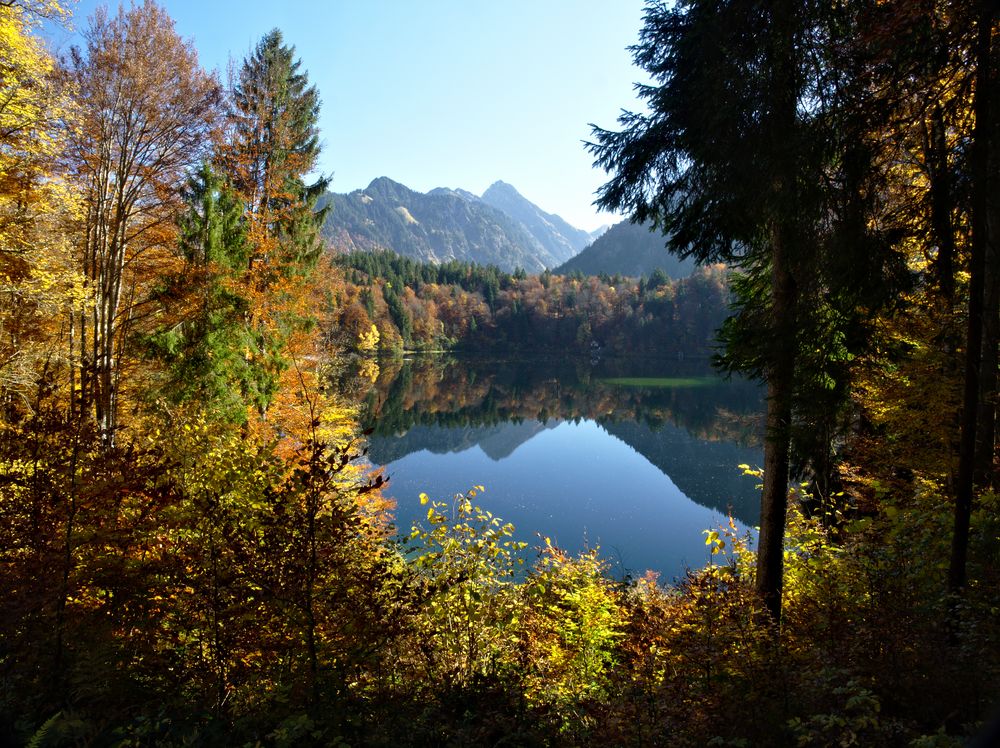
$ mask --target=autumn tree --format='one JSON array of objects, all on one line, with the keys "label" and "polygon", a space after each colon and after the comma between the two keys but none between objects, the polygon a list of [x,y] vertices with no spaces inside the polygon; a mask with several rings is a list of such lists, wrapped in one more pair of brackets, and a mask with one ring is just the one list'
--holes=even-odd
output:
[{"label": "autumn tree", "polygon": [[894,230],[906,237],[913,266],[923,272],[923,286],[913,300],[911,320],[922,319],[935,338],[928,344],[962,395],[960,435],[950,425],[959,405],[940,397],[936,404],[945,427],[945,446],[957,457],[946,480],[953,485],[956,496],[954,538],[949,584],[953,591],[963,586],[969,515],[975,488],[989,486],[994,472],[998,330],[1000,326],[1000,278],[996,253],[998,228],[996,190],[998,159],[995,109],[996,55],[992,39],[996,29],[997,3],[972,1],[951,3],[897,2],[873,6],[859,45],[871,75],[874,104],[888,113],[879,127],[887,180],[886,198],[892,207]]},{"label": "autumn tree", "polygon": [[88,307],[74,319],[72,344],[80,373],[76,403],[79,414],[93,416],[108,444],[113,443],[117,427],[122,370],[129,334],[138,326],[147,310],[147,282],[174,257],[175,217],[186,172],[204,159],[221,94],[216,79],[200,70],[194,48],[175,33],[173,22],[161,7],[148,0],[141,5],[119,10],[113,18],[99,8],[84,35],[86,47],[72,49],[68,67],[80,111],[80,127],[73,129],[68,154],[73,173],[83,192],[84,216],[78,239],[78,252],[89,295]]},{"label": "autumn tree", "polygon": [[[59,570],[65,556],[51,538],[60,527],[65,472],[54,453],[71,455],[73,436],[58,427],[64,419],[63,380],[68,359],[61,347],[68,315],[82,301],[82,283],[74,264],[68,232],[76,207],[76,193],[58,161],[65,144],[64,122],[72,121],[73,109],[56,64],[36,35],[40,19],[49,16],[62,17],[63,10],[54,2],[0,5],[0,475],[0,522],[3,526],[3,603],[0,620],[19,624],[0,626],[1,647],[8,651],[30,651],[32,640],[47,653],[34,662],[49,677],[59,670],[49,666],[59,658],[58,632],[53,634],[52,603],[59,601]],[[72,531],[61,534],[69,545]]]},{"label": "autumn tree", "polygon": [[58,159],[65,145],[64,122],[72,119],[72,106],[54,61],[34,34],[41,18],[48,16],[62,17],[63,11],[57,3],[6,4],[0,8],[0,390],[7,398],[16,393],[22,398],[30,398],[40,369],[48,368],[50,378],[66,361],[58,346],[59,326],[81,297],[81,283],[73,265],[67,233],[76,205],[76,192],[63,173]]}]

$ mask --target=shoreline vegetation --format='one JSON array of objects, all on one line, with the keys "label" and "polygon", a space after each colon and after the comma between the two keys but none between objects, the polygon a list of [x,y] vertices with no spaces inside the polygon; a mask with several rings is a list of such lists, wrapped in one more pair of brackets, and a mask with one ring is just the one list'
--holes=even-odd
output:
[{"label": "shoreline vegetation", "polygon": [[[672,228],[670,240],[711,261],[682,281],[515,274],[453,263],[423,266],[382,253],[337,255],[322,240],[324,179],[316,180],[320,96],[280,30],[266,32],[224,83],[204,70],[164,9],[150,0],[81,19],[82,46],[57,61],[41,41],[42,24],[70,20],[59,0],[0,2],[0,579],[0,743],[13,745],[492,746],[958,746],[982,731],[1000,701],[1000,507],[995,430],[998,320],[996,178],[1000,137],[994,124],[997,14],[993,3],[826,3],[649,2],[635,57],[656,84],[643,89],[670,138],[630,140],[651,123],[644,115],[623,115],[622,132],[596,131],[595,157],[617,174],[601,199]],[[384,475],[357,467],[365,450],[362,389],[338,386],[347,353],[444,348],[463,340],[473,349],[641,356],[712,351],[719,326],[727,366],[769,386],[766,471],[746,465],[747,478],[765,484],[768,565],[730,527],[706,528],[705,547],[715,561],[670,586],[650,575],[613,581],[595,551],[570,556],[542,537],[534,564],[520,564],[512,526],[480,506],[481,486],[454,497],[425,497],[426,514],[402,545],[391,541]],[[403,390],[407,371],[394,380],[368,356],[353,360],[367,382]],[[402,396],[380,416],[395,427],[418,417]],[[620,377],[657,377],[662,371],[621,372]],[[642,185],[673,189],[649,196]]]},{"label": "shoreline vegetation", "polygon": [[345,281],[327,300],[327,343],[356,352],[403,352],[451,350],[464,352],[501,354],[525,352],[602,356],[676,357],[712,355],[715,332],[727,316],[729,300],[728,271],[721,265],[698,268],[687,278],[672,280],[660,273],[654,279],[572,275],[504,273],[492,266],[484,267],[454,261],[439,265],[423,264],[387,251],[334,255],[333,264],[342,269]]}]

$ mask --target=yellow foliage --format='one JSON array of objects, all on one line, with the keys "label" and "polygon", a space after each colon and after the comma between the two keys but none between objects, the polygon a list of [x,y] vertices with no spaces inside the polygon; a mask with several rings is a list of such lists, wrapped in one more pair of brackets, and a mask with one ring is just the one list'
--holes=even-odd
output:
[{"label": "yellow foliage", "polygon": [[54,62],[39,40],[31,32],[30,20],[18,6],[0,11],[0,202],[0,247],[6,253],[26,249],[33,223],[40,217],[51,213],[66,197],[67,189],[61,181],[52,179],[55,158],[64,147],[63,134],[71,113],[71,107],[63,86],[56,76]]},{"label": "yellow foliage", "polygon": [[59,174],[58,158],[65,147],[65,134],[74,121],[66,89],[56,75],[55,63],[33,31],[40,18],[63,18],[67,14],[58,3],[47,0],[0,8],[0,387],[8,391],[23,391],[35,381],[35,370],[42,361],[51,362],[62,354],[58,336],[69,311],[86,303],[84,283],[75,266],[67,233],[68,224],[79,215],[79,200],[74,187]]},{"label": "yellow foliage", "polygon": [[526,694],[529,701],[557,705],[565,710],[563,718],[571,722],[579,719],[572,706],[579,698],[600,696],[615,664],[617,644],[622,640],[625,615],[617,593],[606,575],[606,566],[594,549],[572,558],[553,545],[546,537],[546,546],[531,578],[525,588],[528,595],[523,645],[531,654],[534,667],[526,679]]},{"label": "yellow foliage", "polygon": [[363,352],[371,352],[377,349],[380,338],[379,331],[375,324],[371,324],[369,332],[362,332],[359,336],[358,349]]},{"label": "yellow foliage", "polygon": [[855,439],[853,460],[872,470],[879,467],[908,468],[944,482],[953,468],[954,448],[957,439],[956,416],[960,408],[960,366],[956,352],[947,350],[938,339],[950,326],[954,330],[955,321],[948,318],[941,319],[930,308],[921,308],[919,298],[913,298],[910,313],[882,321],[882,336],[889,346],[905,351],[891,366],[873,366],[862,360],[856,368],[853,398],[881,437],[872,439],[863,435]]}]

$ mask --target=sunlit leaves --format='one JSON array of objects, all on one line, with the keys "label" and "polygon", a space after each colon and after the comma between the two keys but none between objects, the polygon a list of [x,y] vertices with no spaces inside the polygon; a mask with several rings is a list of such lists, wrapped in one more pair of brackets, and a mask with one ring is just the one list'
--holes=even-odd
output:
[{"label": "sunlit leaves", "polygon": [[78,408],[99,423],[107,444],[112,445],[119,432],[118,416],[120,405],[136,382],[124,373],[132,362],[126,352],[126,337],[149,318],[143,312],[152,285],[175,263],[176,211],[179,206],[179,187],[187,171],[205,155],[216,117],[220,93],[217,81],[199,67],[193,46],[176,33],[171,17],[151,0],[119,11],[112,17],[104,7],[97,10],[84,33],[85,50],[73,49],[66,74],[72,83],[78,126],[68,130],[67,163],[82,194],[84,219],[75,228],[76,257],[90,293],[89,306],[74,317],[73,355],[79,375]]},{"label": "sunlit leaves", "polygon": [[427,603],[417,623],[422,634],[436,643],[428,664],[437,675],[450,683],[469,684],[474,677],[494,675],[513,654],[516,638],[513,626],[517,608],[514,570],[523,559],[518,555],[527,545],[513,539],[514,527],[471,501],[484,487],[477,486],[464,495],[456,495],[451,502],[430,501],[426,494],[420,494],[420,503],[427,506],[427,527],[415,526],[408,539],[413,563],[419,571],[427,590]]},{"label": "sunlit leaves", "polygon": [[42,42],[34,36],[39,14],[59,16],[62,12],[56,3],[29,3],[27,8],[19,4],[0,9],[0,389],[27,397],[41,362],[65,361],[65,353],[60,348],[60,325],[70,311],[82,307],[86,295],[71,253],[68,231],[71,221],[78,217],[77,187],[64,178],[59,161],[66,146],[66,127],[73,128],[73,109],[68,92]]},{"label": "sunlit leaves", "polygon": [[594,548],[573,558],[553,545],[548,537],[541,556],[526,581],[526,614],[523,637],[531,657],[531,668],[527,676],[528,697],[542,704],[554,706],[564,721],[562,729],[572,733],[583,726],[575,723],[578,705],[603,694],[617,657],[617,646],[622,639],[625,616],[619,602],[619,594],[605,574],[606,566]]}]

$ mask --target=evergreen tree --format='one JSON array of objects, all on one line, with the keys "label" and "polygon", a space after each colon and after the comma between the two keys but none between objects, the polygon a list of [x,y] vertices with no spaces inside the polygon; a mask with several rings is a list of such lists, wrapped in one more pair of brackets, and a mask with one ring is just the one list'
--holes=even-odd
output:
[{"label": "evergreen tree", "polygon": [[318,127],[320,100],[317,88],[308,85],[307,75],[300,71],[301,62],[294,59],[295,49],[284,44],[281,32],[275,29],[265,35],[242,65],[232,86],[228,117],[229,129],[227,140],[220,150],[220,160],[230,181],[246,202],[250,237],[254,250],[249,259],[248,269],[254,273],[260,287],[264,290],[280,278],[304,274],[313,267],[323,248],[319,233],[327,209],[316,210],[317,200],[327,189],[329,180],[323,176],[308,186],[303,179],[314,169],[320,151]]},{"label": "evergreen tree", "polygon": [[150,339],[155,351],[167,364],[169,373],[164,392],[175,403],[193,401],[205,404],[223,420],[239,423],[245,422],[247,403],[262,408],[273,394],[276,383],[268,373],[250,365],[250,360],[260,360],[262,351],[255,350],[263,341],[245,324],[250,302],[240,282],[250,253],[242,201],[209,164],[205,164],[190,179],[184,193],[189,208],[179,221],[179,249],[186,263],[182,273],[169,281],[161,297],[170,303],[180,298],[186,302],[182,320],[155,333]]},{"label": "evergreen tree", "polygon": [[[629,211],[632,221],[648,221],[669,234],[668,246],[680,256],[739,266],[743,276],[734,283],[738,312],[725,326],[723,366],[763,379],[767,384],[767,430],[757,573],[757,590],[776,620],[781,604],[783,544],[794,414],[825,392],[810,419],[824,418],[847,393],[845,363],[865,342],[865,320],[894,290],[900,264],[881,238],[869,235],[871,199],[869,158],[852,127],[857,65],[837,65],[857,26],[856,6],[787,0],[764,4],[750,0],[689,1],[673,3],[650,2],[634,59],[658,84],[638,87],[650,113],[622,115],[620,133],[595,128],[594,156],[613,176],[598,194],[600,208]],[[829,445],[813,445],[813,450],[826,453]]]},{"label": "evergreen tree", "polygon": [[391,318],[397,328],[404,343],[408,345],[411,341],[413,328],[412,319],[409,313],[406,309],[399,295],[395,290],[391,283],[387,283],[383,288],[383,295]]},{"label": "evergreen tree", "polygon": [[256,372],[258,386],[255,399],[263,416],[283,371],[288,367],[288,346],[293,332],[311,325],[306,284],[323,248],[319,233],[327,209],[316,210],[317,200],[326,191],[329,179],[321,177],[309,185],[303,180],[314,168],[320,151],[318,131],[319,95],[294,57],[294,48],[284,44],[281,33],[276,29],[266,34],[242,65],[231,84],[227,137],[218,150],[218,163],[244,203],[250,252],[247,258],[243,281],[250,302],[246,316],[248,329],[256,344],[249,349],[247,366]]}]

